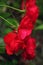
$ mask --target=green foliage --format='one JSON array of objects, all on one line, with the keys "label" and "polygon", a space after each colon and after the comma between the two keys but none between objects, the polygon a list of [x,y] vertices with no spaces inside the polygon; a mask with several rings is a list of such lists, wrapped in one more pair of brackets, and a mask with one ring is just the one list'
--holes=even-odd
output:
[{"label": "green foliage", "polygon": [[2,13],[4,12],[0,13],[0,17],[1,16],[5,18],[9,17],[11,14],[6,12]]},{"label": "green foliage", "polygon": [[40,25],[35,28],[35,30],[43,30],[43,24]]},{"label": "green foliage", "polygon": [[20,7],[20,0],[18,1],[19,0],[15,0],[13,3],[13,6],[17,8],[19,8]]},{"label": "green foliage", "polygon": [[6,28],[3,33],[5,35],[13,30],[10,28]]},{"label": "green foliage", "polygon": [[37,65],[33,62],[30,62],[29,65]]},{"label": "green foliage", "polygon": [[37,20],[36,23],[37,24],[41,25],[39,24],[41,24],[41,20]]},{"label": "green foliage", "polygon": [[41,19],[42,16],[43,18],[43,0],[36,0],[37,2],[38,7],[39,5],[39,11],[40,15],[39,13]]},{"label": "green foliage", "polygon": [[3,38],[0,38],[0,46],[4,46],[4,43]]},{"label": "green foliage", "polygon": [[13,26],[17,28],[19,24],[18,25],[18,21],[14,18],[7,18],[8,21],[12,24],[13,24]]},{"label": "green foliage", "polygon": [[4,53],[5,49],[4,48],[5,45],[4,44],[3,38],[0,38],[0,53]]},{"label": "green foliage", "polygon": [[9,61],[5,62],[1,61],[0,64],[1,65],[17,65],[12,62],[7,62]]}]

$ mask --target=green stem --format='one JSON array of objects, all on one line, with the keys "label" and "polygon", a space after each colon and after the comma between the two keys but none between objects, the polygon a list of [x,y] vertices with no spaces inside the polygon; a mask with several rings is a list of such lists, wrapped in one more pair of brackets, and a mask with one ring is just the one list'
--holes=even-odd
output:
[{"label": "green stem", "polygon": [[15,26],[3,17],[1,15],[0,18],[7,22],[8,23],[15,28],[17,27]]},{"label": "green stem", "polygon": [[17,11],[19,12],[23,12],[24,14],[25,10],[21,10],[10,6],[6,5],[0,5],[1,6],[7,7]]}]

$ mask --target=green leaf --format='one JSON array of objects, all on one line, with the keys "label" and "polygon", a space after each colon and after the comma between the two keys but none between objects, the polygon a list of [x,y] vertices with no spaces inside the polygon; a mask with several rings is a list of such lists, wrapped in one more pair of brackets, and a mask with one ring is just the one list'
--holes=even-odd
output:
[{"label": "green leaf", "polygon": [[43,24],[38,26],[34,29],[37,30],[43,30]]},{"label": "green leaf", "polygon": [[18,25],[19,25],[17,20],[14,18],[7,18],[7,20],[15,26],[18,27]]},{"label": "green leaf", "polygon": [[0,53],[3,53],[5,50],[5,46],[4,48],[5,45],[3,39],[4,38],[0,38]]},{"label": "green leaf", "polygon": [[4,43],[3,38],[0,38],[0,46],[4,46]]},{"label": "green leaf", "polygon": [[36,24],[41,24],[41,20],[36,20]]},{"label": "green leaf", "polygon": [[[0,13],[3,12],[3,7],[0,7]],[[5,5],[5,3],[4,2],[0,2],[0,5],[3,5],[1,4]]]},{"label": "green leaf", "polygon": [[3,33],[6,34],[12,31],[12,29],[10,28],[6,28]]},{"label": "green leaf", "polygon": [[10,25],[9,23],[10,23],[14,25],[11,25],[13,29],[14,28],[17,29],[19,25],[18,21],[15,18],[7,18],[7,21],[9,21],[9,23],[6,22],[4,24],[9,27]]},{"label": "green leaf", "polygon": [[12,63],[16,65],[18,62],[17,60],[13,60]]},{"label": "green leaf", "polygon": [[13,3],[13,6],[17,8],[19,8],[19,6],[20,6],[18,2],[17,1]]},{"label": "green leaf", "polygon": [[9,24],[14,28],[17,29],[18,25],[19,24],[15,21],[14,22],[17,24],[17,26],[13,24],[15,23],[13,23],[12,24],[13,20],[9,20],[12,18],[8,19],[8,20],[1,16],[0,17],[2,19]]},{"label": "green leaf", "polygon": [[5,46],[0,46],[0,53],[4,53],[5,51]]},{"label": "green leaf", "polygon": [[5,18],[9,17],[11,14],[9,13],[0,13],[0,17],[1,16]]},{"label": "green leaf", "polygon": [[41,14],[43,18],[43,0],[36,0],[36,2],[39,8],[40,14],[40,16]]},{"label": "green leaf", "polygon": [[5,5],[6,3],[2,1],[1,0],[0,5]]},{"label": "green leaf", "polygon": [[13,5],[15,8],[20,8],[21,2],[21,0],[14,0]]},{"label": "green leaf", "polygon": [[32,62],[28,65],[36,65],[36,64]]},{"label": "green leaf", "polygon": [[6,62],[2,61],[1,60],[0,65],[15,65],[17,64],[13,64],[12,61],[4,61]]},{"label": "green leaf", "polygon": [[36,65],[31,59],[29,62],[29,65]]}]

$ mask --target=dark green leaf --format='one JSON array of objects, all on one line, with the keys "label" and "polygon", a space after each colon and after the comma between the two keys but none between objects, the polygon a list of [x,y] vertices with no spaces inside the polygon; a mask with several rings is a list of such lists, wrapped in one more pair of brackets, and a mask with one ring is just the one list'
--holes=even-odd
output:
[{"label": "dark green leaf", "polygon": [[16,60],[11,61],[14,63],[12,64],[16,64],[15,65],[19,62]]},{"label": "dark green leaf", "polygon": [[13,24],[13,25],[17,26],[18,25],[18,21],[14,18],[8,18],[7,20]]},{"label": "dark green leaf", "polygon": [[36,23],[37,24],[41,24],[41,20],[37,20]]},{"label": "dark green leaf", "polygon": [[0,38],[0,46],[4,46],[4,43],[3,38]]},{"label": "dark green leaf", "polygon": [[[14,18],[15,19],[11,18],[7,18],[8,21],[16,27],[18,27],[18,21]],[[10,25],[6,22],[4,23],[8,26]]]},{"label": "dark green leaf", "polygon": [[6,34],[12,31],[12,29],[10,28],[6,28],[3,33]]},{"label": "dark green leaf", "polygon": [[5,46],[3,39],[4,38],[0,38],[0,53],[2,53],[5,51],[4,47],[5,49],[4,45]]},{"label": "dark green leaf", "polygon": [[43,24],[38,26],[34,29],[37,30],[43,30]]},{"label": "dark green leaf", "polygon": [[0,17],[1,16],[5,18],[9,17],[11,14],[9,13],[0,13]]},{"label": "dark green leaf", "polygon": [[22,1],[18,0],[15,0],[13,4],[14,7],[16,8],[20,8],[20,4],[21,6],[20,2]]},{"label": "dark green leaf", "polygon": [[5,2],[1,1],[0,4],[1,5],[5,5]]}]

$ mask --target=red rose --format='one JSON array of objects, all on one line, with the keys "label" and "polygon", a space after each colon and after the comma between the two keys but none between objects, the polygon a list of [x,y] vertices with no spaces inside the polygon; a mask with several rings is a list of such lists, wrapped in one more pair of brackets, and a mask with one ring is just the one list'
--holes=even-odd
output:
[{"label": "red rose", "polygon": [[35,5],[27,8],[27,12],[26,12],[30,17],[32,20],[32,21],[36,21],[36,20],[38,16],[39,10],[37,6]]},{"label": "red rose", "polygon": [[6,44],[10,44],[13,39],[14,41],[15,36],[16,38],[16,33],[14,32],[9,32],[8,34],[4,36],[4,41]]},{"label": "red rose", "polygon": [[20,43],[19,45],[19,41],[15,40],[12,40],[10,43],[10,45],[6,45],[6,51],[8,55],[11,55],[18,52],[20,48],[19,47]]},{"label": "red rose", "polygon": [[18,37],[23,40],[24,38],[25,40],[25,37],[29,36],[31,34],[34,27],[34,25],[33,25],[31,20],[30,19],[26,14],[21,21],[20,25],[18,29]]},{"label": "red rose", "polygon": [[32,31],[34,27],[35,22],[38,16],[38,11],[39,13],[38,7],[35,5],[36,1],[37,0],[26,0],[25,5],[24,2],[23,0],[22,5],[23,5],[21,9],[24,9],[24,4],[26,9],[26,10],[25,14],[21,21],[20,25],[18,29],[18,31],[14,31],[7,34],[4,38],[4,42],[6,43],[6,48],[5,46],[7,54],[10,55],[15,54],[22,50],[23,51],[22,54],[21,54],[24,59],[32,60],[35,56],[36,55],[35,51],[36,47],[36,43],[35,45],[36,42],[34,38],[30,38],[31,36]]},{"label": "red rose", "polygon": [[7,45],[6,44],[5,48],[8,55],[11,55],[15,52],[12,52],[10,47]]},{"label": "red rose", "polygon": [[33,5],[36,4],[36,0],[26,0],[25,7],[25,8],[29,7],[28,8],[31,6],[35,6]]},{"label": "red rose", "polygon": [[20,40],[19,39],[16,32],[11,32],[9,33],[4,37],[4,41],[6,44],[5,48],[8,55],[11,55],[15,53],[19,52],[19,50],[23,50],[25,47],[24,42]]},{"label": "red rose", "polygon": [[33,26],[32,21],[28,15],[26,14],[22,19],[20,25],[18,29],[22,29],[20,28],[27,29],[33,29]]},{"label": "red rose", "polygon": [[19,29],[18,34],[18,38],[22,40],[23,40],[28,36],[31,34],[32,30],[30,29],[31,30],[25,29]]},{"label": "red rose", "polygon": [[27,40],[27,45],[26,52],[28,55],[28,59],[33,59],[35,57],[36,53],[35,54],[36,44],[36,40],[33,38],[29,38],[28,42]]},{"label": "red rose", "polygon": [[15,53],[19,52],[19,50],[23,50],[25,47],[24,43],[22,43],[24,42],[18,39],[14,40],[16,39],[12,40],[10,45],[9,45],[12,51]]},{"label": "red rose", "polygon": [[35,52],[36,46],[35,42],[36,44],[36,42],[34,38],[29,38],[27,41],[25,50],[22,54],[23,59],[25,59],[26,61],[26,59],[30,60],[35,58],[36,54]]}]

